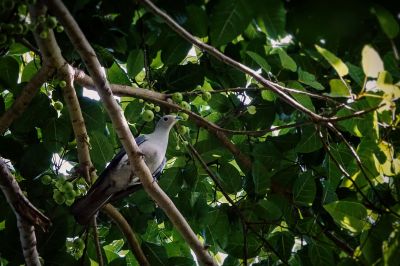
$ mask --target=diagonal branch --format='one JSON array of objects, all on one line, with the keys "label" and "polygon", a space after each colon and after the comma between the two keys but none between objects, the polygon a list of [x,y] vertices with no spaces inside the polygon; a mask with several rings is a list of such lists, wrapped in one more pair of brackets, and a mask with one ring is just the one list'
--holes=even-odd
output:
[{"label": "diagonal branch", "polygon": [[189,42],[196,46],[200,49],[208,53],[213,56],[220,61],[237,69],[240,71],[249,75],[259,82],[261,84],[277,94],[287,103],[296,109],[306,114],[313,120],[317,122],[324,121],[326,118],[315,113],[300,104],[279,88],[279,85],[266,79],[259,74],[255,71],[239,62],[225,55],[216,48],[201,41],[197,39],[172,19],[171,17],[156,6],[149,0],[140,0],[145,5],[155,14],[164,20],[169,27]]},{"label": "diagonal branch", "polygon": [[30,202],[23,193],[14,177],[11,173],[4,159],[0,157],[0,188],[5,196],[8,203],[15,213],[17,220],[17,224],[20,234],[20,239],[25,261],[27,265],[40,265],[39,256],[36,246],[36,238],[34,225],[41,227],[43,230],[47,230],[51,223],[49,219],[34,206]]},{"label": "diagonal branch", "polygon": [[164,211],[174,225],[182,235],[194,252],[199,260],[206,265],[215,265],[215,263],[210,255],[198,239],[195,233],[194,233],[185,219],[169,198],[153,179],[149,169],[140,155],[140,151],[130,131],[125,118],[122,113],[121,108],[113,97],[113,93],[100,64],[93,49],[90,45],[85,36],[72,16],[62,2],[58,0],[46,0],[48,6],[57,17],[64,27],[69,38],[84,61],[90,75],[93,79],[102,101],[109,115],[122,144],[126,151],[132,168],[139,177],[145,190],[158,204]]}]

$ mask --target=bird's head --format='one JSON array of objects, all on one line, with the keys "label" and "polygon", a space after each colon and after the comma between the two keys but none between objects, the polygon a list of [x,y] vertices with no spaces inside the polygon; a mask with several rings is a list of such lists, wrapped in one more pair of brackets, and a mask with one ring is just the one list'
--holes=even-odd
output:
[{"label": "bird's head", "polygon": [[175,123],[182,119],[180,116],[172,115],[166,115],[161,117],[156,126],[156,129],[160,129],[167,130],[169,131],[173,126]]}]

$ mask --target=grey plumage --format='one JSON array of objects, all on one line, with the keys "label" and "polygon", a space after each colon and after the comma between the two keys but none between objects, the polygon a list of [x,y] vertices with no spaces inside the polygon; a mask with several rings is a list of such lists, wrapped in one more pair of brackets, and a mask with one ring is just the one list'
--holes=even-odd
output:
[{"label": "grey plumage", "polygon": [[[139,188],[141,184],[139,179],[132,170],[129,164],[129,160],[123,148],[113,159],[96,181],[85,196],[75,201],[71,208],[72,213],[77,221],[82,224],[87,224],[92,216],[95,215],[102,206],[111,201],[127,196]],[[171,127],[181,118],[173,115],[166,115],[159,120],[154,131],[150,134],[140,136],[135,139],[141,151],[144,155],[144,159],[148,167],[154,178],[158,178],[163,170],[166,160],[165,155],[168,144],[169,134]]]}]

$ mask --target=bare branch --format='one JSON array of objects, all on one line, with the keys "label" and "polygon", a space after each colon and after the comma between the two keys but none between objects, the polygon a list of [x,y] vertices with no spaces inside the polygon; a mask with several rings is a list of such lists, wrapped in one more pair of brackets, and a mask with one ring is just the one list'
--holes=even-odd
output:
[{"label": "bare branch", "polygon": [[139,264],[145,266],[150,265],[140,246],[140,244],[135,235],[131,227],[125,219],[120,213],[117,209],[110,204],[106,204],[101,210],[105,213],[115,222],[126,238],[130,246],[133,253],[138,261]]},{"label": "bare branch", "polygon": [[47,0],[46,2],[49,7],[63,25],[68,36],[85,63],[89,73],[92,78],[107,111],[130,160],[130,164],[140,179],[145,190],[158,204],[164,211],[171,221],[193,250],[199,260],[206,265],[215,265],[213,259],[198,239],[196,235],[191,229],[187,222],[169,198],[153,180],[152,176],[147,166],[140,155],[140,151],[130,131],[125,118],[120,107],[113,97],[112,91],[94,51],[74,19],[61,1],[57,0]]},{"label": "bare branch", "polygon": [[5,196],[8,203],[15,213],[17,220],[17,224],[20,234],[20,239],[25,261],[27,265],[40,265],[39,256],[36,246],[36,239],[34,225],[41,227],[45,231],[51,224],[50,220],[35,207],[30,202],[23,193],[14,177],[11,173],[4,159],[0,157],[0,188]]},{"label": "bare branch", "polygon": [[93,239],[94,241],[96,253],[98,259],[97,263],[98,261],[99,266],[103,266],[104,264],[103,255],[102,257],[101,247],[99,239],[99,233],[98,235],[97,225],[96,216],[95,214],[92,218]]}]

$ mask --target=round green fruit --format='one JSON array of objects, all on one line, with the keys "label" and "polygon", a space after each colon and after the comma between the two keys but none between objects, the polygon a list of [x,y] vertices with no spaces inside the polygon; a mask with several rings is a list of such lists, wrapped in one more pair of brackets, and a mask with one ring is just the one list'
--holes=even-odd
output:
[{"label": "round green fruit", "polygon": [[143,120],[147,122],[151,122],[154,118],[154,113],[150,110],[145,110],[142,115]]},{"label": "round green fruit", "polygon": [[179,134],[184,135],[188,132],[188,128],[185,126],[181,126],[183,125],[179,126],[178,130]]},{"label": "round green fruit", "polygon": [[185,101],[182,101],[180,104],[182,108],[187,109],[185,110],[190,110],[191,108],[189,103]]},{"label": "round green fruit", "polygon": [[57,25],[57,19],[55,17],[51,16],[49,16],[48,18],[47,16],[46,22],[46,26],[51,29],[55,28]]},{"label": "round green fruit", "polygon": [[46,17],[43,15],[41,15],[37,17],[37,21],[40,23],[45,23],[46,21]]},{"label": "round green fruit", "polygon": [[80,238],[77,238],[74,242],[74,247],[79,250],[83,250],[85,246],[85,245],[84,241]]},{"label": "round green fruit", "polygon": [[189,115],[185,113],[181,113],[180,116],[181,117],[183,121],[187,121],[189,117]]},{"label": "round green fruit", "polygon": [[63,32],[64,31],[64,27],[60,25],[56,27],[56,31],[59,33]]},{"label": "round green fruit", "polygon": [[155,106],[154,111],[156,112],[160,112],[160,106]]},{"label": "round green fruit", "polygon": [[41,39],[47,39],[48,38],[48,34],[47,30],[43,30],[40,34],[41,35],[39,35]]},{"label": "round green fruit", "polygon": [[210,97],[212,97],[210,92],[205,91],[205,92],[202,93],[202,99],[207,102],[212,98]]},{"label": "round green fruit", "polygon": [[66,87],[67,84],[66,81],[62,80],[61,82],[60,80],[59,86],[62,88]]},{"label": "round green fruit", "polygon": [[14,28],[14,33],[17,34],[22,34],[24,32],[24,28],[22,24],[16,24]]},{"label": "round green fruit", "polygon": [[63,185],[63,191],[67,193],[68,192],[69,192],[73,191],[74,187],[73,189],[73,184],[70,182],[65,182]]},{"label": "round green fruit", "polygon": [[250,115],[254,115],[256,112],[256,107],[253,105],[251,105],[247,107],[247,110]]},{"label": "round green fruit", "polygon": [[54,190],[53,197],[54,201],[58,204],[60,205],[64,203],[65,202],[65,198],[63,194],[63,193],[58,190]]},{"label": "round green fruit", "polygon": [[61,111],[63,109],[63,105],[62,102],[58,101],[57,101],[55,102],[54,103],[54,108],[59,111]]},{"label": "round green fruit", "polygon": [[183,95],[181,93],[177,92],[172,95],[172,100],[176,103],[181,103],[183,99]]},{"label": "round green fruit", "polygon": [[45,185],[49,185],[51,183],[52,179],[50,175],[45,175],[41,176],[41,183]]}]

